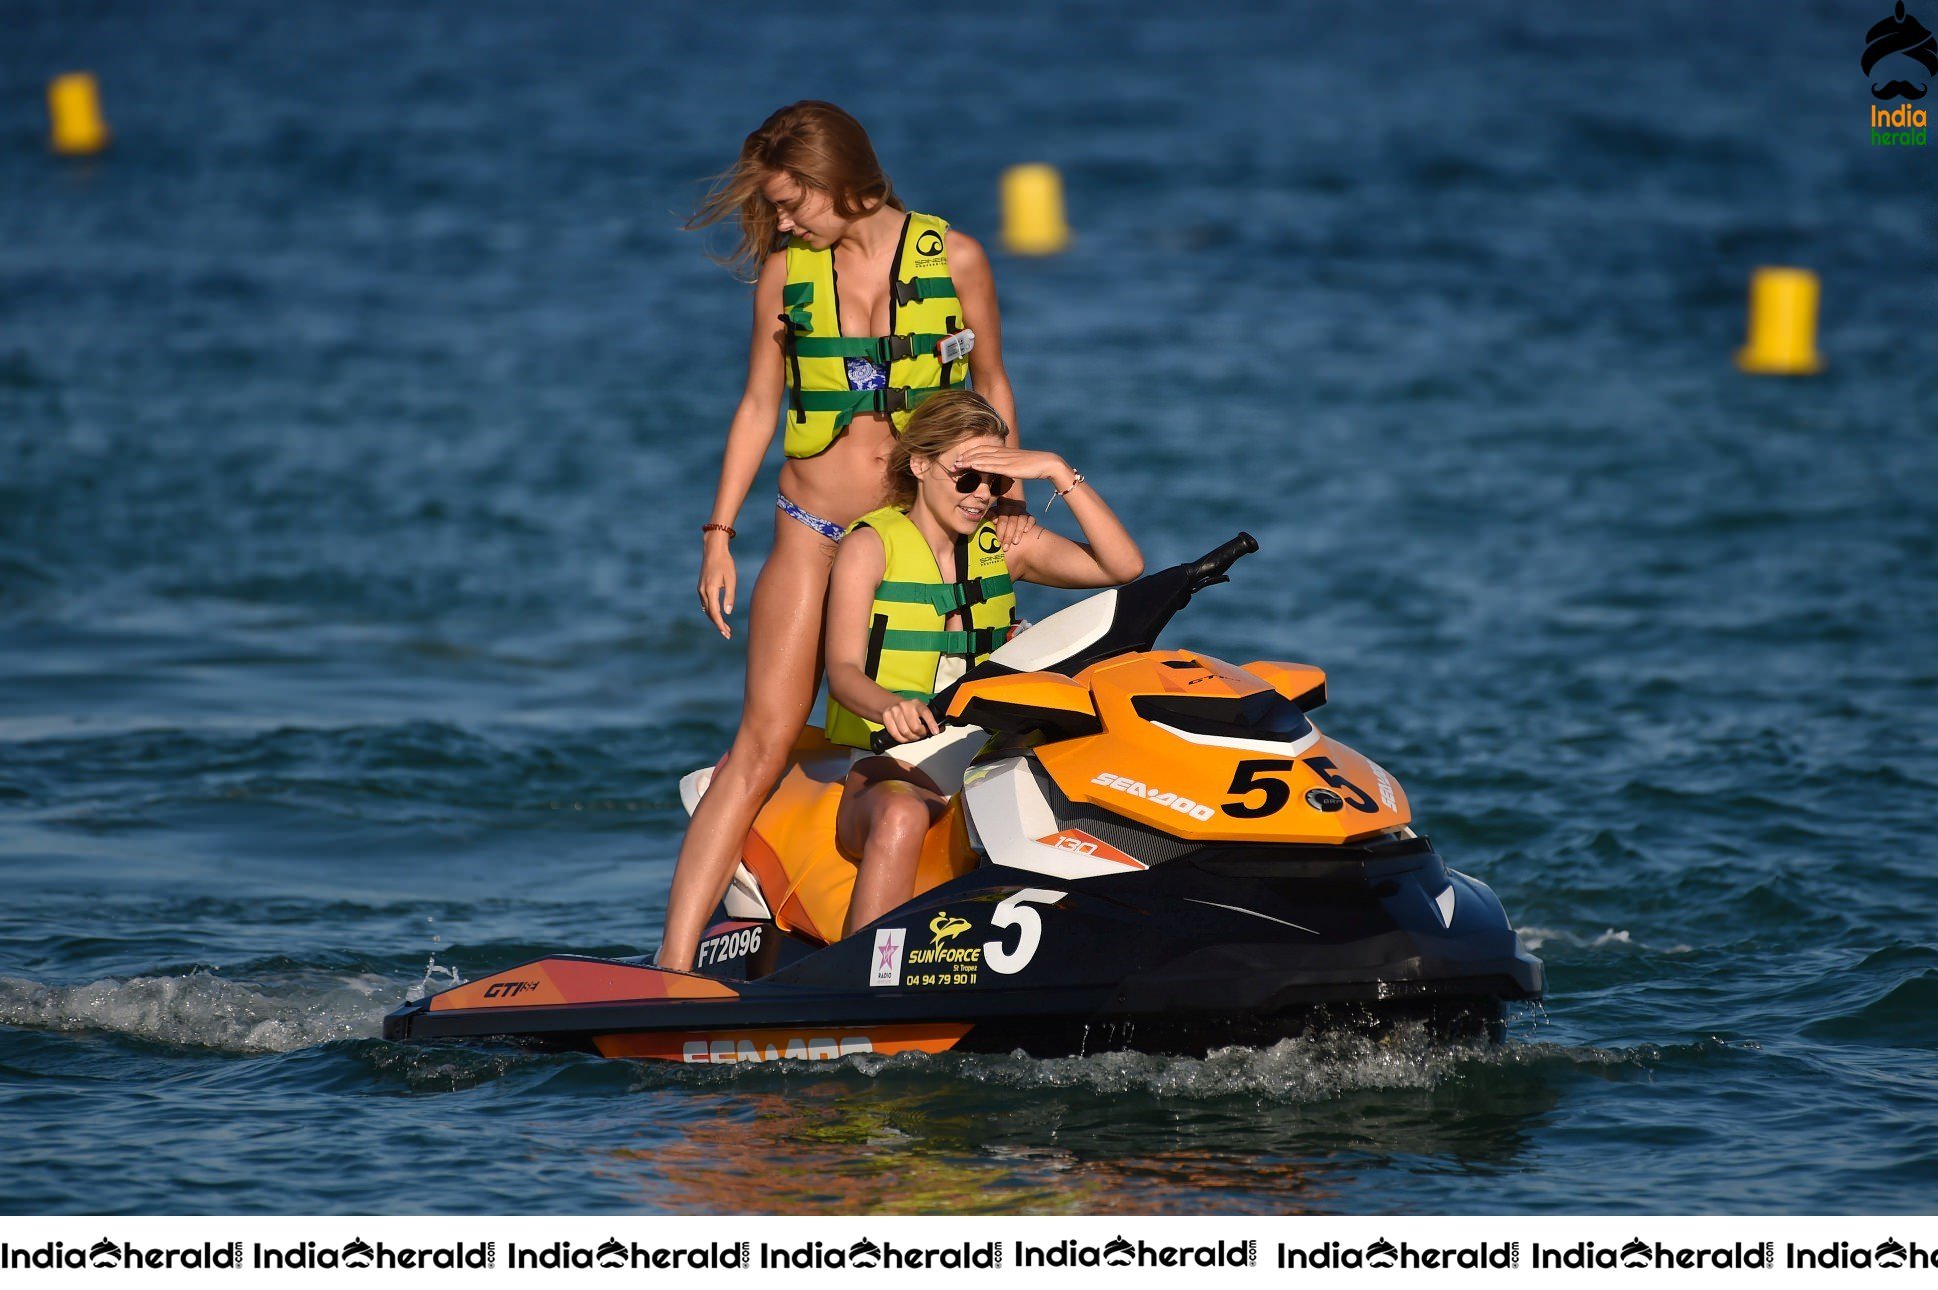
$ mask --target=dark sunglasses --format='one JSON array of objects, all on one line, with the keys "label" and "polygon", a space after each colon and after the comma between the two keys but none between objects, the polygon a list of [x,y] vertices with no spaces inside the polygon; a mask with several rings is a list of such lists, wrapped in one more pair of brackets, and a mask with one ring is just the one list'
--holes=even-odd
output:
[{"label": "dark sunglasses", "polygon": [[1014,482],[1012,478],[968,468],[951,471],[945,471],[952,478],[959,493],[965,495],[972,493],[986,480],[989,485],[992,497],[1000,497],[1008,491]]}]

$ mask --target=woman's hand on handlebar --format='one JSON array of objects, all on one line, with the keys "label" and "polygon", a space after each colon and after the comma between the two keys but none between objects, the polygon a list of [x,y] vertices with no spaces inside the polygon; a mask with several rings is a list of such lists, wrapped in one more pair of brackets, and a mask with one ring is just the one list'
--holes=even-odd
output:
[{"label": "woman's hand on handlebar", "polygon": [[728,535],[717,530],[703,533],[703,555],[697,590],[704,611],[723,638],[731,640],[732,630],[726,619],[732,612],[737,581],[737,569],[730,549]]},{"label": "woman's hand on handlebar", "polygon": [[894,703],[883,712],[880,720],[885,731],[898,743],[909,743],[941,732],[941,728],[928,704],[922,701],[905,699]]}]

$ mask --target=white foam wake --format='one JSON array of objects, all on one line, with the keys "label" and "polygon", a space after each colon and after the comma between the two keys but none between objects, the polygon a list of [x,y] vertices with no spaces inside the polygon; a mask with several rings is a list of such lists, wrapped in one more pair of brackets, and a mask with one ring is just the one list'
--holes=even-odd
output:
[{"label": "white foam wake", "polygon": [[1666,946],[1656,946],[1634,940],[1628,930],[1609,928],[1598,934],[1584,935],[1570,931],[1527,926],[1517,929],[1517,935],[1523,948],[1530,952],[1538,951],[1544,944],[1552,943],[1572,948],[1598,949],[1613,946],[1631,946],[1638,949],[1665,954],[1679,954],[1692,952],[1692,946],[1680,943]]},{"label": "white foam wake", "polygon": [[396,1002],[398,983],[372,974],[295,976],[273,981],[230,980],[203,970],[184,975],[102,980],[86,984],[55,986],[17,978],[0,978],[0,1024],[66,1032],[109,1032],[177,1045],[243,1053],[285,1052],[335,1040],[378,1036],[383,1015]]}]

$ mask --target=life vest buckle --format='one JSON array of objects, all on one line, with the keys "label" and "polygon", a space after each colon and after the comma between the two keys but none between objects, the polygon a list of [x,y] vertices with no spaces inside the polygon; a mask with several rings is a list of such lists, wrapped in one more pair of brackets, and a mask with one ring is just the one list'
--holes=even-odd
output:
[{"label": "life vest buckle", "polygon": [[908,360],[913,354],[912,338],[905,334],[896,334],[885,337],[882,349],[884,361],[889,363]]},{"label": "life vest buckle", "polygon": [[889,386],[873,392],[874,410],[881,414],[894,414],[906,412],[909,406],[907,386]]},{"label": "life vest buckle", "polygon": [[905,306],[918,301],[922,298],[922,289],[917,279],[899,279],[894,283],[893,290],[895,301],[898,307]]}]

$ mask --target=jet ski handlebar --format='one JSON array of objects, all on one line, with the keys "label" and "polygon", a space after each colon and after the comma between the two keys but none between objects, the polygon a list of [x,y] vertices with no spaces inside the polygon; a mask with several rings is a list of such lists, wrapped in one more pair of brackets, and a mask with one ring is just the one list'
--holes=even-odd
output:
[{"label": "jet ski handlebar", "polygon": [[1237,536],[1190,564],[1183,566],[1186,574],[1186,596],[1226,580],[1226,572],[1236,560],[1259,549],[1257,541],[1248,533],[1241,531]]}]

